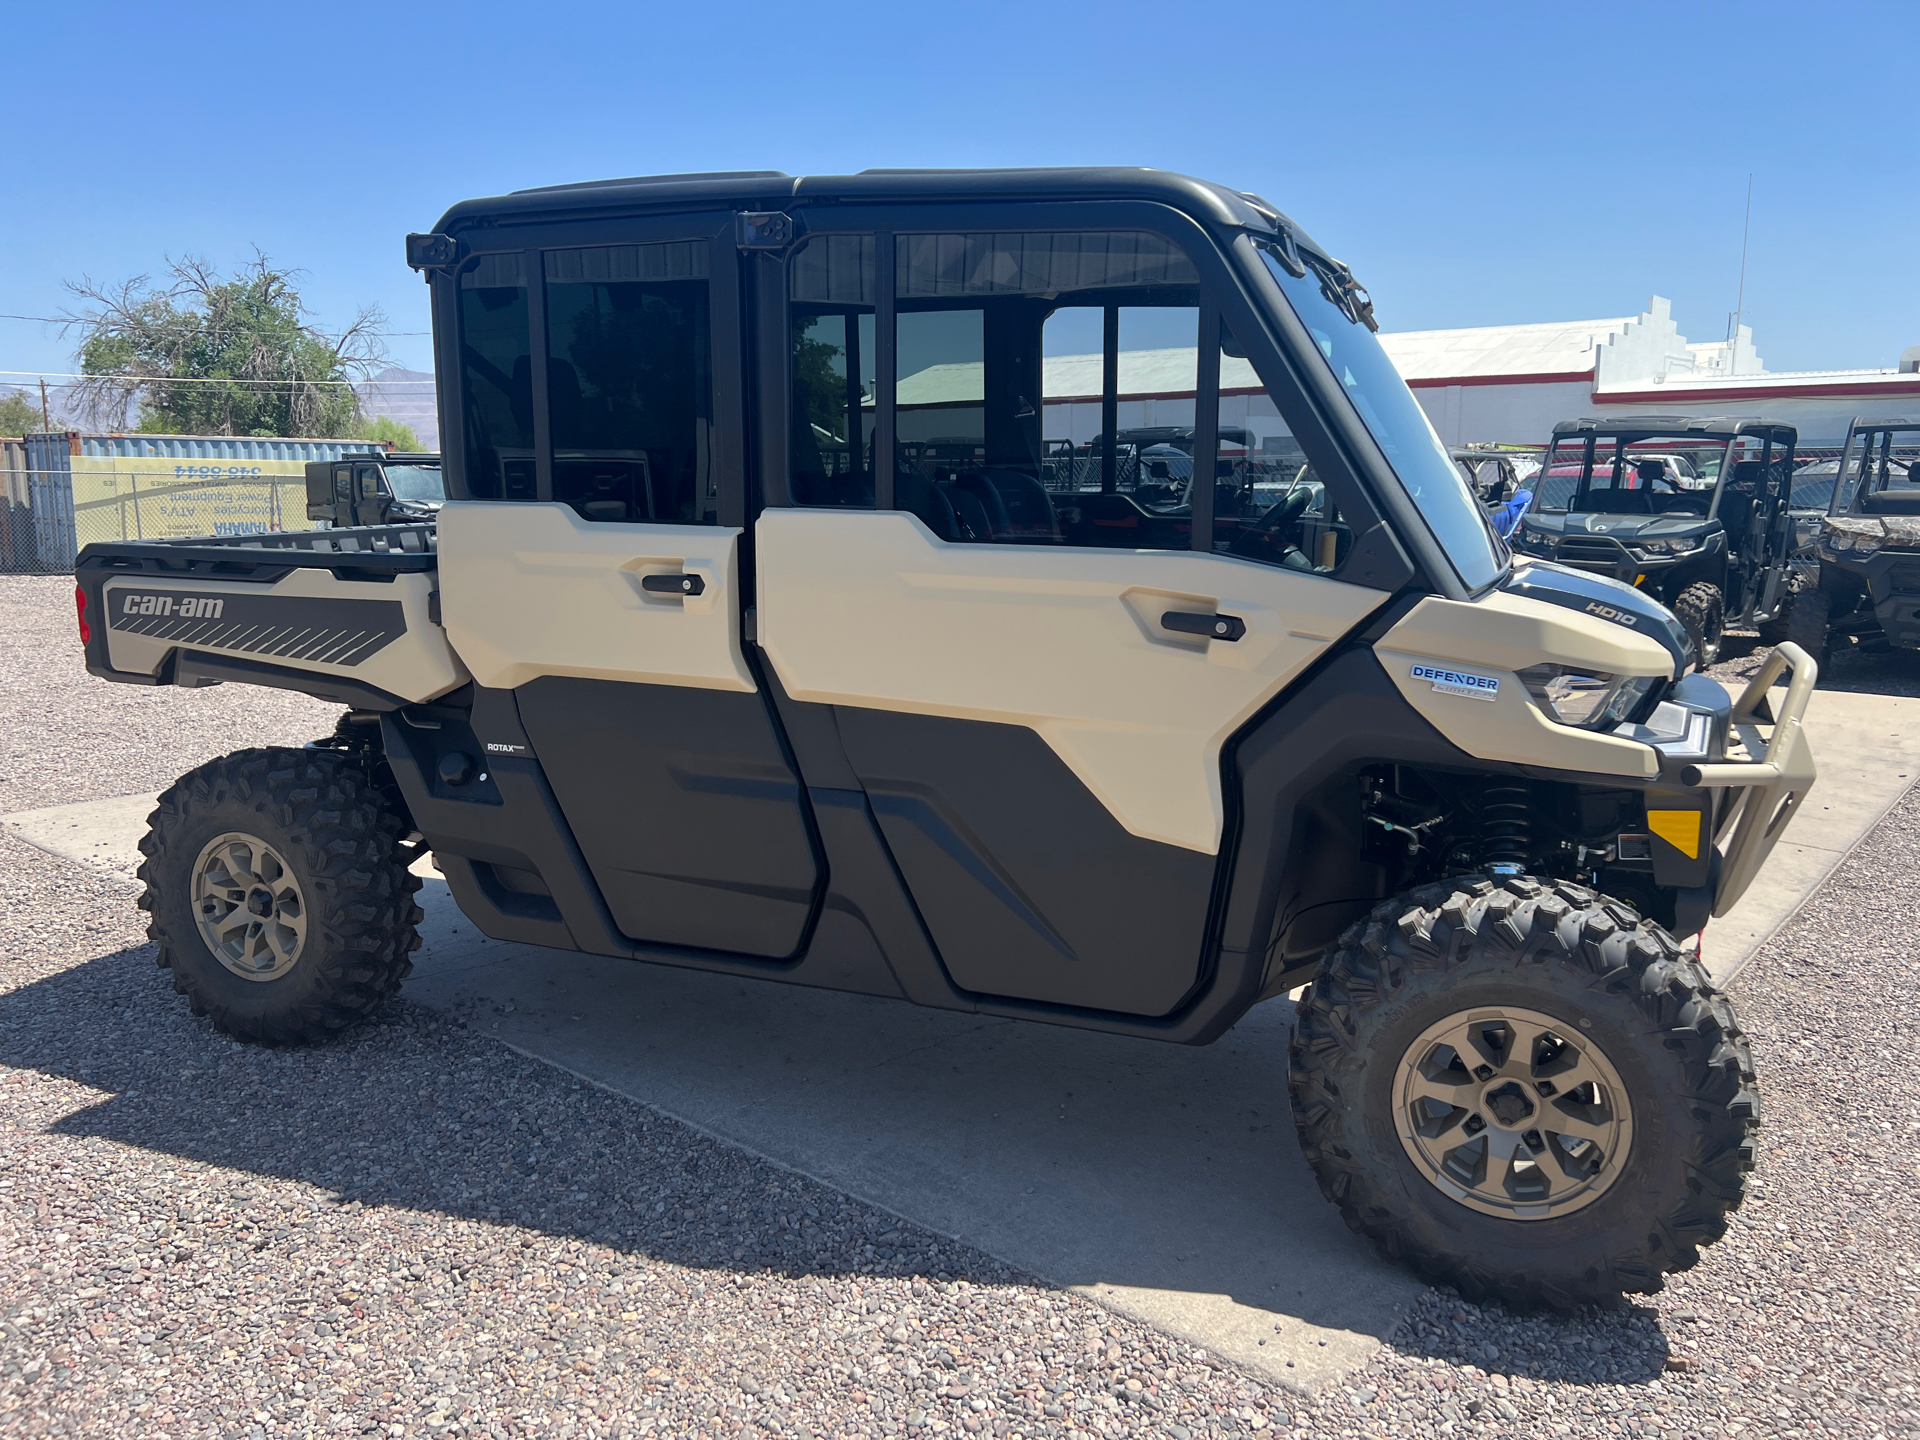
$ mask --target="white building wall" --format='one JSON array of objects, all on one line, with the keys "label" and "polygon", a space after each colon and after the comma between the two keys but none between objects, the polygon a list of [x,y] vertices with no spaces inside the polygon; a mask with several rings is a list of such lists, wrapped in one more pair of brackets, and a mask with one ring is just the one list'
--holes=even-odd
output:
[{"label": "white building wall", "polygon": [[1479,443],[1546,443],[1554,423],[1595,413],[1590,383],[1584,381],[1486,385],[1416,386],[1412,392],[1446,445]]}]

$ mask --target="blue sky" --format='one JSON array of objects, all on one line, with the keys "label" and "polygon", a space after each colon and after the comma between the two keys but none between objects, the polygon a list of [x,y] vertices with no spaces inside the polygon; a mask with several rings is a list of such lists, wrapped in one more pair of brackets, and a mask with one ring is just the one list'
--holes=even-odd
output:
[{"label": "blue sky", "polygon": [[[825,173],[879,166],[1143,164],[1185,171],[1266,195],[1351,265],[1373,293],[1385,329],[1410,329],[1630,314],[1661,292],[1691,340],[1720,339],[1736,302],[1746,177],[1755,176],[1745,312],[1771,370],[1887,365],[1920,338],[1920,165],[1911,58],[1920,51],[1916,4],[1455,4],[1143,3],[515,5],[105,5],[68,2],[13,11],[7,24],[10,200],[0,211],[0,312],[47,316],[64,304],[63,278],[118,280],[190,251],[230,265],[259,248],[306,273],[305,292],[322,325],[375,301],[389,314],[394,360],[429,369],[425,288],[403,267],[401,238],[461,199],[526,186],[630,174],[749,168]],[[69,370],[72,346],[43,324],[0,319],[0,370]]]}]

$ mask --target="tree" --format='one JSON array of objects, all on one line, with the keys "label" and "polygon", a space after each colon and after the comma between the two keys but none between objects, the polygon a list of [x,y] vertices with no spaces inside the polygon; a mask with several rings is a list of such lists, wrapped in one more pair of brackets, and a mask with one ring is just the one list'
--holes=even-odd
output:
[{"label": "tree", "polygon": [[389,445],[396,451],[420,453],[421,443],[415,431],[410,426],[383,415],[360,421],[354,429],[351,438]]},{"label": "tree", "polygon": [[253,260],[225,276],[198,256],[169,261],[165,283],[155,286],[145,274],[111,287],[84,278],[67,288],[90,307],[65,317],[80,338],[75,399],[99,424],[117,416],[120,426],[137,400],[143,432],[261,436],[349,437],[362,418],[351,381],[369,374],[384,358],[377,334],[385,319],[376,307],[366,307],[342,333],[330,336],[308,323],[293,272],[278,269],[258,251]]},{"label": "tree", "polygon": [[[48,428],[38,396],[16,388],[10,393],[0,397],[0,436],[22,436],[29,433],[40,433]],[[59,429],[62,423],[56,415],[52,428]]]}]

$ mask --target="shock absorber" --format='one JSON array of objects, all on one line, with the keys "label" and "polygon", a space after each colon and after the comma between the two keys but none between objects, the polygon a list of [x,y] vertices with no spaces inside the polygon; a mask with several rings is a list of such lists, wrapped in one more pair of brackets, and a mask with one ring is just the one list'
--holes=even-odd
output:
[{"label": "shock absorber", "polygon": [[1494,784],[1482,791],[1479,861],[1482,866],[1495,873],[1517,874],[1526,871],[1532,847],[1530,794],[1526,786],[1518,784]]}]

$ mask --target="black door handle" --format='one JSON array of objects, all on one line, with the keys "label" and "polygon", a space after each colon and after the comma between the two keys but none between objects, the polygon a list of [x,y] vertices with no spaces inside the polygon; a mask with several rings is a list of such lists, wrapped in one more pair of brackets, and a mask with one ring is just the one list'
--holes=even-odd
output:
[{"label": "black door handle", "polygon": [[698,596],[704,592],[704,580],[698,575],[686,574],[662,573],[643,575],[640,580],[642,589],[650,593],[684,596]]},{"label": "black door handle", "polygon": [[1163,614],[1161,624],[1168,631],[1230,642],[1238,641],[1246,632],[1245,622],[1239,617],[1223,614],[1210,614],[1170,611]]}]

